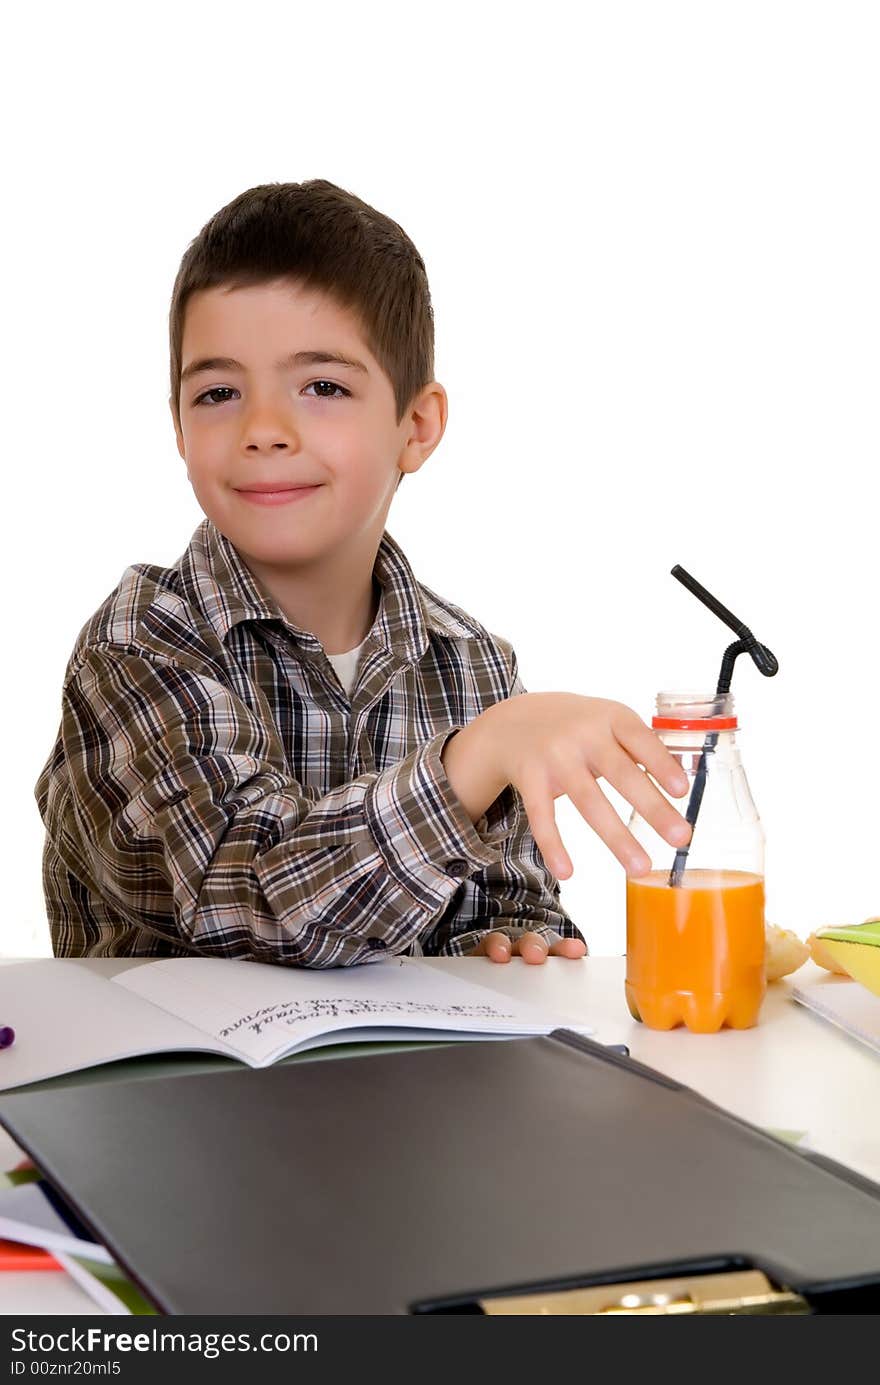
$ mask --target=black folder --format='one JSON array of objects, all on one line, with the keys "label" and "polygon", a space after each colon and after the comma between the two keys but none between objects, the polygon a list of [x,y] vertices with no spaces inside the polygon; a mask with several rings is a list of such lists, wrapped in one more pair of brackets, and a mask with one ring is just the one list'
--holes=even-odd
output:
[{"label": "black folder", "polygon": [[[607,1307],[582,1311],[663,1311],[662,1304],[688,1300],[680,1285],[717,1274],[759,1271],[779,1300],[799,1304],[789,1311],[873,1313],[880,1309],[880,1186],[828,1160],[807,1156],[649,1068],[563,1029],[547,1037],[479,1042],[250,1070],[14,1092],[0,1097],[0,1121],[161,1312],[172,1314],[400,1315],[416,1313],[577,1312],[565,1299],[590,1286],[606,1291]],[[645,1294],[644,1287],[671,1283],[673,1293]]]}]

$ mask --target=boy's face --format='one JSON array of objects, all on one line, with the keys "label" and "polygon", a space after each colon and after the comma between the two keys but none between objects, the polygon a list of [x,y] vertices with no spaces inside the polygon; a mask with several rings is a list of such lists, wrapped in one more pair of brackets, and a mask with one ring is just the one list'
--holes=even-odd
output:
[{"label": "boy's face", "polygon": [[[178,448],[201,509],[255,568],[298,569],[345,552],[368,551],[377,546],[400,474],[416,471],[438,443],[446,426],[447,401],[444,389],[434,381],[423,390],[398,425],[392,384],[362,339],[356,317],[326,296],[288,283],[275,282],[246,288],[220,287],[195,293],[187,304],[183,337],[179,427],[175,421]],[[339,353],[366,368],[305,359],[305,353]],[[227,362],[190,373],[192,365],[227,357]],[[252,487],[278,487],[277,493],[260,496]]]}]

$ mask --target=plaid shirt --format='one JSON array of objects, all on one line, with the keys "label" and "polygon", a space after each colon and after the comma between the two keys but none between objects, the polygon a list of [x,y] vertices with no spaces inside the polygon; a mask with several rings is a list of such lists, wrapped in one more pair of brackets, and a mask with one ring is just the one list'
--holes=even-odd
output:
[{"label": "plaid shirt", "polygon": [[399,546],[385,534],[373,570],[382,594],[349,700],[316,636],[295,627],[258,585],[231,543],[206,519],[174,568],[133,565],[80,633],[65,673],[59,736],[34,790],[46,831],[42,878],[55,955],[218,955],[309,966],[353,965],[394,953],[465,954],[491,928],[581,936],[559,904],[559,885],[542,861],[518,795],[508,787],[474,826],[449,785],[440,754],[451,735],[495,702],[523,691],[512,647],[416,581]]}]

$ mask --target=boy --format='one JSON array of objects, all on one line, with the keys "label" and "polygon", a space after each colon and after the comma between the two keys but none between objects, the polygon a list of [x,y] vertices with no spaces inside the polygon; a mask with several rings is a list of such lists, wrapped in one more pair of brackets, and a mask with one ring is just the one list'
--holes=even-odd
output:
[{"label": "boy", "polygon": [[34,791],[47,832],[42,877],[56,955],[218,955],[309,966],[353,965],[396,953],[481,953],[497,961],[583,956],[586,944],[560,905],[558,880],[572,871],[553,819],[553,800],[565,792],[632,875],[651,865],[595,783],[604,775],[673,846],[685,843],[691,830],[640,767],[677,797],[687,790],[682,772],[654,733],[625,706],[574,694],[524,694],[511,645],[420,584],[384,524],[399,480],[418,471],[444,435],[447,394],[433,378],[433,316],[423,260],[400,226],[330,182],[316,180],[251,188],[215,214],[188,248],[177,273],[170,310],[171,408],[179,452],[205,518],[174,568],[135,564],[82,629],[65,673],[59,735]]}]

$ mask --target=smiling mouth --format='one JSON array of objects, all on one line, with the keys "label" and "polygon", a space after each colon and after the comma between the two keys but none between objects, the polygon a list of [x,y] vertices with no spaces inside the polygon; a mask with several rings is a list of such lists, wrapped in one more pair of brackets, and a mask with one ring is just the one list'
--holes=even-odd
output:
[{"label": "smiling mouth", "polygon": [[276,483],[259,483],[249,487],[235,488],[244,493],[277,493],[283,491],[302,489],[313,489],[318,483],[291,483],[280,482]]},{"label": "smiling mouth", "polygon": [[319,483],[308,485],[287,486],[271,489],[249,489],[243,488],[237,489],[237,493],[249,502],[265,505],[272,505],[290,503],[306,498],[321,488]]}]

